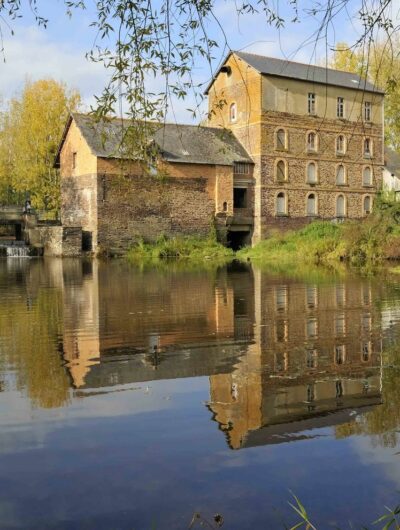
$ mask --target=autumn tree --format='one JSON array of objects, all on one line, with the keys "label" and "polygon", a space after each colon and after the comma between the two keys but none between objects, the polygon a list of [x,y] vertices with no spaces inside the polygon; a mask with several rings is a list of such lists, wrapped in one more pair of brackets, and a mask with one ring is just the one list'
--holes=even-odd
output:
[{"label": "autumn tree", "polygon": [[385,104],[385,142],[395,150],[400,151],[400,38],[396,36],[384,42],[380,41],[371,41],[368,46],[365,45],[353,47],[345,43],[339,43],[336,47],[330,65],[334,68],[356,73],[368,78],[371,82],[386,91]]},{"label": "autumn tree", "polygon": [[[98,97],[94,110],[99,119],[125,108],[133,124],[148,119],[164,119],[168,110],[176,99],[184,99],[190,92],[196,103],[192,109],[193,115],[197,117],[206,84],[196,84],[193,78],[193,71],[200,60],[208,62],[210,78],[217,61],[231,49],[225,33],[225,22],[221,13],[221,5],[231,1],[213,0],[99,0],[93,3],[86,0],[62,0],[59,5],[64,7],[69,17],[81,10],[87,10],[87,16],[92,17],[93,47],[87,52],[90,59],[105,66],[108,73],[108,82]],[[357,27],[352,46],[372,41],[379,35],[387,39],[396,33],[395,0],[331,0],[324,2],[320,0],[240,0],[232,2],[239,18],[248,15],[255,15],[265,21],[266,31],[272,26],[279,29],[292,24],[301,24],[304,29],[304,42],[315,42],[316,47],[325,41],[327,49],[332,45],[328,42],[334,27],[347,21]],[[0,37],[13,26],[13,21],[18,17],[33,13],[39,26],[46,27],[48,21],[45,7],[37,0],[0,0]],[[143,143],[144,151],[148,144],[147,138],[137,130],[132,136]],[[160,82],[153,91],[149,89],[151,79],[156,77]]]},{"label": "autumn tree", "polygon": [[58,210],[60,201],[59,177],[58,172],[53,166],[56,153],[68,115],[78,107],[80,100],[78,92],[67,90],[65,85],[51,79],[45,79],[34,82],[27,82],[20,97],[12,99],[0,117],[0,197],[3,202],[12,203],[21,203],[28,194],[34,207],[49,210]]}]

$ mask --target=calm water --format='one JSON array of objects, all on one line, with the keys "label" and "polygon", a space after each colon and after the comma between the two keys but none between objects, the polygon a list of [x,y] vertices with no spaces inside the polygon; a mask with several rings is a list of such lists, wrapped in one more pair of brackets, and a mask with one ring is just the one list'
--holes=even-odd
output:
[{"label": "calm water", "polygon": [[211,522],[215,513],[223,514],[226,529],[279,529],[297,521],[288,504],[292,491],[298,495],[319,527],[359,528],[382,515],[385,505],[395,506],[400,500],[400,278],[363,279],[354,275],[329,275],[313,272],[298,278],[242,266],[199,271],[174,266],[142,270],[121,262],[100,263],[79,261],[10,259],[0,261],[0,528],[47,529],[187,529],[195,511]]}]

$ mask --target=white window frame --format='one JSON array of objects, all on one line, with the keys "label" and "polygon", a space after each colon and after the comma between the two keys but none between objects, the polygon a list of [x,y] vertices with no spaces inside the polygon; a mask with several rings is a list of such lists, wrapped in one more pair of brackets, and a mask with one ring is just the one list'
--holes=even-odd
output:
[{"label": "white window frame", "polygon": [[337,118],[342,119],[346,118],[345,117],[345,102],[344,97],[340,96],[338,96],[337,99],[336,114]]},{"label": "white window frame", "polygon": [[[287,195],[284,191],[280,191],[276,194],[275,203],[275,215],[278,216],[287,216],[288,214],[288,206]],[[284,208],[281,212],[278,207],[279,201],[279,199],[283,199]],[[283,195],[283,198],[282,196],[279,195]]]},{"label": "white window frame", "polygon": [[[306,197],[306,216],[309,217],[314,217],[318,215],[318,198],[317,194],[313,191],[313,192],[308,193]],[[308,206],[309,202],[308,202],[311,196],[314,196],[314,205],[315,205],[313,213],[309,212]]]},{"label": "white window frame", "polygon": [[311,115],[315,115],[316,113],[316,94],[314,93],[309,92],[308,95],[308,114]]},{"label": "white window frame", "polygon": [[372,102],[370,101],[364,101],[364,121],[369,122],[371,122],[372,114]]},{"label": "white window frame", "polygon": [[[343,165],[345,164],[338,164],[336,167],[335,177],[335,181],[337,186],[345,186],[347,183],[347,174],[346,167]],[[339,168],[343,168],[343,182],[339,182],[338,180],[338,176]]]}]

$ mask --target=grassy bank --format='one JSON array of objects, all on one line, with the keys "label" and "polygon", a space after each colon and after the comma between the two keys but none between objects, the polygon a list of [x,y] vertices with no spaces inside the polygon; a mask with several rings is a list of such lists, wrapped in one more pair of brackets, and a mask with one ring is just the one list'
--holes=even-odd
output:
[{"label": "grassy bank", "polygon": [[234,257],[233,251],[225,247],[216,241],[215,235],[211,234],[208,238],[190,237],[179,237],[168,239],[164,237],[159,238],[157,242],[153,243],[148,243],[140,242],[129,250],[127,256],[130,261],[154,261],[166,259],[174,259],[200,261],[210,260],[214,262],[227,261]]},{"label": "grassy bank", "polygon": [[348,221],[338,224],[334,224],[330,222],[316,221],[302,229],[284,234],[276,234],[261,242],[253,248],[246,248],[240,251],[237,256],[242,259],[251,259],[266,263],[278,262],[283,265],[293,263],[325,264],[329,265],[343,260],[355,265],[371,264],[376,265],[386,259],[400,259],[400,204],[395,201],[384,201],[378,197],[374,212],[367,218],[361,221]]}]

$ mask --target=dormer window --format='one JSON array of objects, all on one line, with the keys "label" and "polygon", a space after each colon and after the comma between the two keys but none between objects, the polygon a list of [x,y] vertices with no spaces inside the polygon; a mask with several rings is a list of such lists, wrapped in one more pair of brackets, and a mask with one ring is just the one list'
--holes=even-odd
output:
[{"label": "dormer window", "polygon": [[344,118],[344,98],[342,97],[338,97],[337,100],[337,117],[340,118]]},{"label": "dormer window", "polygon": [[313,115],[317,114],[316,113],[316,94],[314,93],[308,93],[308,114]]},{"label": "dormer window", "polygon": [[236,103],[232,103],[230,106],[230,121],[232,122],[236,122],[237,118],[237,108]]}]

